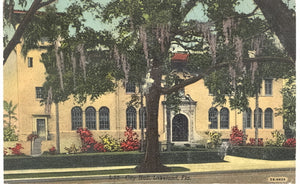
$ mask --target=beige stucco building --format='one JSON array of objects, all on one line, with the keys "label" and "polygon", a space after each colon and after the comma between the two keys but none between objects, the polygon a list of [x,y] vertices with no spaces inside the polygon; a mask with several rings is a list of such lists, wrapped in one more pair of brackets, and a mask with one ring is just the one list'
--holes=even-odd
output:
[{"label": "beige stucco building", "polygon": [[[20,43],[10,55],[4,67],[4,100],[11,101],[18,106],[16,111],[18,120],[14,122],[18,130],[19,142],[23,143],[24,154],[32,154],[31,142],[26,140],[29,134],[36,133],[42,138],[42,143],[41,150],[46,151],[53,146],[56,146],[56,116],[54,103],[52,106],[50,113],[45,113],[45,107],[40,104],[42,87],[46,76],[44,65],[40,62],[42,50],[31,50],[25,58],[21,53],[21,47]],[[222,107],[213,108],[212,103],[213,98],[205,86],[203,79],[191,85],[185,87],[182,98],[181,111],[177,115],[171,112],[170,119],[171,141],[176,144],[205,144],[207,140],[206,131],[216,131],[222,133],[222,139],[227,140],[229,138],[232,126],[237,125],[240,129],[244,129],[249,138],[254,138],[255,129],[254,126],[254,119],[255,99],[250,99],[250,110],[246,113],[239,113],[238,111],[230,110],[229,103]],[[81,126],[90,128],[96,140],[101,135],[109,134],[117,138],[124,139],[125,125],[132,125],[140,134],[141,126],[140,122],[142,118],[140,108],[127,107],[126,103],[130,101],[134,88],[125,88],[120,84],[113,93],[108,93],[97,100],[93,102],[89,101],[82,106],[77,104],[71,99],[65,102],[59,104],[59,126],[60,148],[61,152],[65,152],[64,148],[69,147],[73,144],[80,146],[81,143],[75,127]],[[259,106],[261,110],[261,118],[258,135],[265,140],[271,137],[271,132],[275,130],[280,130],[283,134],[283,123],[282,116],[275,116],[275,108],[282,107],[282,96],[280,92],[283,86],[283,80],[278,80],[268,79],[263,81],[261,93],[259,96]],[[167,109],[163,102],[166,98],[162,95],[159,110],[159,138],[161,142],[165,142],[167,138]],[[7,142],[3,145],[7,147],[13,143]]]}]

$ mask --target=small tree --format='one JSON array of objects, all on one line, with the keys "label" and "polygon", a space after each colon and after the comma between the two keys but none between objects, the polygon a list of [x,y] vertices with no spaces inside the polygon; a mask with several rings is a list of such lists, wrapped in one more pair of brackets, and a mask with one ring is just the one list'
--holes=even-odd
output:
[{"label": "small tree", "polygon": [[4,101],[3,106],[4,104],[4,109],[6,112],[5,114],[4,112],[3,118],[8,118],[8,122],[7,120],[2,121],[4,122],[4,128],[3,133],[4,137],[4,141],[16,141],[18,140],[18,136],[16,134],[15,130],[16,126],[14,125],[12,125],[12,120],[17,120],[16,114],[15,111],[17,107],[17,104],[15,105],[14,106],[11,100],[10,102]]}]

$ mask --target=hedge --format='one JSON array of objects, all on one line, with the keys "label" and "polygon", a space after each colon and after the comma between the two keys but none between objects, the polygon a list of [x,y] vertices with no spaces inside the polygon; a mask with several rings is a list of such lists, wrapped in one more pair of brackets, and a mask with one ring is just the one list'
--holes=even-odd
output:
[{"label": "hedge", "polygon": [[[97,167],[110,166],[133,165],[138,165],[143,159],[144,155],[143,153],[135,152],[110,153],[99,153],[81,154],[59,155],[43,155],[39,157],[19,156],[8,156],[4,157],[4,170],[32,169],[55,168],[64,168],[87,167]],[[215,151],[177,151],[173,152],[161,152],[161,160],[163,164],[195,163],[220,162],[224,161],[217,155],[219,154]]]},{"label": "hedge", "polygon": [[295,160],[296,153],[296,149],[295,148],[283,147],[267,147],[247,146],[234,146],[228,153],[228,155],[244,157],[249,158],[261,159],[268,160]]}]

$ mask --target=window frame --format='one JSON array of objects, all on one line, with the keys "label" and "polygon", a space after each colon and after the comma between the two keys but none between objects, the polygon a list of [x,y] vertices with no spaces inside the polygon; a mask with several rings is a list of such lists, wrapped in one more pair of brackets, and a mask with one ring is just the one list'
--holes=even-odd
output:
[{"label": "window frame", "polygon": [[147,119],[146,112],[146,107],[143,107],[139,109],[139,127],[140,129],[144,128],[145,130],[146,126],[146,117]]},{"label": "window frame", "polygon": [[126,126],[133,129],[137,129],[137,128],[136,124],[137,126],[136,114],[136,110],[133,106],[129,106],[126,110]]},{"label": "window frame", "polygon": [[[211,107],[208,112],[208,118],[209,122],[211,122],[209,126],[209,129],[218,129],[218,116],[219,112],[218,112],[217,108],[213,107]],[[211,119],[214,118],[215,118],[215,120]],[[211,116],[213,115],[214,117]]]},{"label": "window frame", "polygon": [[135,82],[129,81],[127,82],[126,82],[125,86],[126,90],[125,88],[126,92],[127,93],[135,93],[136,91],[136,87]]},{"label": "window frame", "polygon": [[27,57],[27,64],[28,68],[33,68],[33,57]]},{"label": "window frame", "polygon": [[265,84],[264,87],[265,85],[265,96],[272,96],[273,94],[273,80],[271,77],[270,79],[266,79],[264,80]]},{"label": "window frame", "polygon": [[[229,109],[225,107],[223,107],[222,109],[221,107],[220,114],[220,129],[229,129],[229,116],[230,118],[229,113]],[[226,118],[224,121],[223,118]],[[224,126],[224,124],[226,125],[228,126]]]},{"label": "window frame", "polygon": [[[71,111],[71,130],[76,130],[81,127],[83,126],[83,113],[82,109],[78,106],[76,106],[72,108]],[[75,110],[79,110],[80,111],[76,113],[80,113],[80,117],[79,115],[80,121],[77,120],[73,121],[74,119],[73,113]]]},{"label": "window frame", "polygon": [[243,112],[243,128],[246,129],[251,129],[252,127],[252,110],[251,108],[247,108],[246,111]]},{"label": "window frame", "polygon": [[44,97],[44,88],[42,87],[35,87],[35,98],[38,99],[43,99]]},{"label": "window frame", "polygon": [[[273,109],[271,108],[267,108],[264,113],[264,128],[269,129],[273,129],[273,124],[274,120],[273,116],[274,112],[273,114]],[[270,118],[268,121],[267,118],[268,118],[270,117]],[[266,126],[268,125],[270,124],[270,126]],[[269,113],[271,114],[266,114]]]},{"label": "window frame", "polygon": [[86,127],[90,130],[95,130],[97,129],[96,124],[96,111],[94,107],[90,106],[86,108],[85,111],[85,121]]},{"label": "window frame", "polygon": [[99,130],[110,130],[110,112],[108,107],[103,106],[103,108],[102,106],[99,110]]},{"label": "window frame", "polygon": [[[263,122],[263,112],[261,108],[258,108],[260,119],[259,117],[258,128],[261,129],[263,128],[262,122],[263,124],[262,120]],[[256,113],[257,115],[256,110],[255,108],[254,113],[254,128],[256,128],[255,124],[256,126]]]}]

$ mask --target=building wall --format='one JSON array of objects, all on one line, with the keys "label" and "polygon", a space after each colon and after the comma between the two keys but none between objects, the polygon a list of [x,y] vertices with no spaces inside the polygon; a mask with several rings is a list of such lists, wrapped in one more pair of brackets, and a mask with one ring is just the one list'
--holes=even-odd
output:
[{"label": "building wall", "polygon": [[[26,57],[21,55],[21,45],[16,46],[16,53],[12,53],[8,61],[4,67],[4,99],[8,101],[12,100],[14,104],[18,104],[17,113],[18,121],[16,122],[20,141],[26,141],[28,135],[37,130],[36,119],[45,119],[47,134],[47,140],[42,141],[42,150],[46,151],[53,146],[56,146],[56,121],[55,104],[52,104],[51,113],[45,113],[45,107],[40,105],[40,99],[36,99],[36,93],[35,88],[42,86],[46,76],[44,65],[40,62],[42,50],[31,50]],[[91,106],[96,109],[96,130],[91,130],[96,140],[99,140],[99,136],[108,134],[118,139],[123,139],[126,123],[126,104],[131,98],[131,93],[126,93],[121,81],[114,92],[108,93],[95,101],[87,101],[87,103],[82,105],[76,103],[72,96],[68,101],[59,103],[60,150],[63,152],[65,147],[69,147],[74,143],[78,148],[81,144],[78,134],[71,127],[71,109],[77,105],[83,110],[83,127],[85,127],[85,111],[87,107]],[[217,131],[222,133],[222,139],[228,139],[231,131],[231,126],[237,125],[242,130],[243,124],[243,114],[237,111],[229,110],[229,129],[220,129],[220,117],[218,129],[209,129],[208,112],[212,105],[213,96],[209,95],[208,89],[204,85],[204,81],[202,80],[190,85],[185,88],[185,95],[189,95],[191,99],[195,102],[195,106],[182,106],[182,113],[187,117],[189,124],[189,140],[176,143],[199,143],[204,144],[207,138],[205,131]],[[275,108],[281,107],[282,103],[282,97],[280,93],[282,86],[282,80],[273,81],[273,93],[271,97],[264,94],[264,83],[263,85],[262,92],[259,97],[259,106],[264,112],[266,108],[273,108],[273,129],[264,129],[264,113],[262,127],[259,131],[259,138],[271,138],[271,131],[281,130],[283,134],[282,117],[280,116],[275,117]],[[166,118],[166,108],[163,106],[164,96],[161,96],[158,117],[160,141],[165,142],[167,137]],[[104,106],[109,108],[110,112],[110,130],[99,130],[99,109]],[[254,138],[253,117],[252,112],[252,129],[246,129],[246,134],[248,134],[248,138]],[[139,107],[136,110],[137,131],[140,135],[139,118]],[[255,99],[251,98],[249,102],[253,113],[255,106]],[[33,57],[33,67],[28,67],[27,58]],[[228,102],[224,107],[230,108]],[[221,107],[217,107],[219,112]],[[175,117],[174,112],[171,117]]]}]

